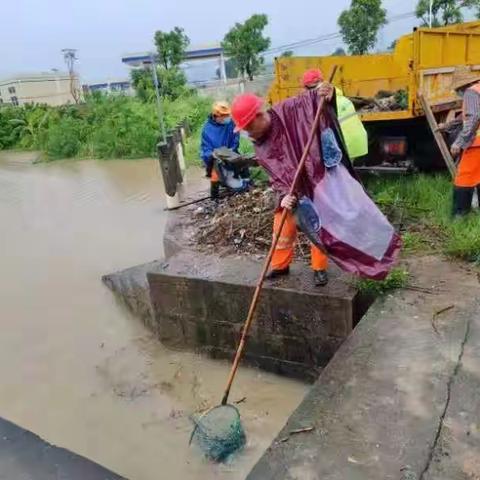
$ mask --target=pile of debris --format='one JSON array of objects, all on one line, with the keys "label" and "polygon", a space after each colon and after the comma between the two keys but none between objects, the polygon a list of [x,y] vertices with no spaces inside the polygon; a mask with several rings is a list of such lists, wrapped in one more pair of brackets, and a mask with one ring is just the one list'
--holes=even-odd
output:
[{"label": "pile of debris", "polygon": [[[215,252],[220,255],[229,255],[233,254],[246,255],[253,255],[258,259],[262,258],[269,250],[272,239],[273,217],[275,206],[275,193],[270,189],[255,188],[247,192],[224,198],[217,204],[210,202],[205,202],[199,207],[190,209],[191,226],[195,232],[191,238],[196,248],[205,251]],[[296,258],[309,259],[309,241],[302,233],[298,235]]]},{"label": "pile of debris", "polygon": [[354,104],[358,113],[378,112],[387,111],[393,111],[404,110],[408,108],[408,93],[404,90],[399,90],[395,92],[386,91],[380,90],[373,98],[357,97],[349,97]]}]

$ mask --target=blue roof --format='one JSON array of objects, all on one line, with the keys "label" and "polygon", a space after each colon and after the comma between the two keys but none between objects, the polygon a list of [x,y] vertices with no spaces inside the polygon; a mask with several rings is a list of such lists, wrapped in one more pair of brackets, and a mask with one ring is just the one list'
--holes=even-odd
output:
[{"label": "blue roof", "polygon": [[106,88],[108,85],[108,83],[99,83],[97,84],[92,84],[87,86],[91,89],[97,89]]},{"label": "blue roof", "polygon": [[[213,47],[211,48],[193,49],[186,51],[185,60],[192,59],[197,59],[217,57],[223,53],[223,47]],[[144,53],[138,53],[127,55],[122,57],[122,63],[130,65],[137,65],[147,63],[145,64],[151,63],[151,54],[146,52]],[[155,55],[157,61],[159,56]]]}]

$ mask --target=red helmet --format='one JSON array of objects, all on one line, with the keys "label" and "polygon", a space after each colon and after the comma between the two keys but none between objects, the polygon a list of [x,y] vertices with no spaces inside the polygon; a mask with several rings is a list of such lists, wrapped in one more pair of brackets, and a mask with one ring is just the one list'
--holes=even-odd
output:
[{"label": "red helmet", "polygon": [[235,130],[237,132],[245,128],[255,117],[261,110],[264,104],[264,100],[252,93],[246,93],[236,97],[233,102],[231,108],[231,114],[235,124],[236,125]]},{"label": "red helmet", "polygon": [[311,69],[306,71],[303,75],[303,83],[304,87],[310,87],[314,86],[320,82],[323,82],[324,79],[323,74],[320,69]]}]

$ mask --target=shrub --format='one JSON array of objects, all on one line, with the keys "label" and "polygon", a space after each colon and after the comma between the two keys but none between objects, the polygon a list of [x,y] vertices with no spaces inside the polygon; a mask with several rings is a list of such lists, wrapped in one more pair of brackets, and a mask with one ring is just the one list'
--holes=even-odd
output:
[{"label": "shrub", "polygon": [[78,153],[82,145],[82,133],[81,129],[82,125],[74,119],[67,117],[49,128],[48,135],[46,142],[46,152],[49,159],[57,159],[75,157]]},{"label": "shrub", "polygon": [[[49,107],[42,105],[15,107],[5,107],[0,110],[0,148],[38,149],[46,153],[49,159],[76,157],[105,158],[137,158],[155,155],[156,146],[159,136],[159,124],[156,103],[144,102],[136,98],[95,93],[88,96],[84,104],[58,107]],[[192,138],[194,143],[190,145],[190,159],[198,158],[199,129],[207,116],[212,100],[189,94],[175,100],[164,100],[164,118],[167,129],[172,129],[186,118],[192,130]]]}]

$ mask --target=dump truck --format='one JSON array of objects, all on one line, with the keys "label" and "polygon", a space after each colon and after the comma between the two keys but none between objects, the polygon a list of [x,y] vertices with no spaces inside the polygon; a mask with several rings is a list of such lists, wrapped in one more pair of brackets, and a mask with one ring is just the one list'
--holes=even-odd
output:
[{"label": "dump truck", "polygon": [[345,93],[355,104],[369,134],[369,155],[355,163],[357,167],[381,171],[389,167],[397,171],[407,171],[413,168],[425,171],[445,167],[445,161],[434,139],[435,130],[427,122],[420,98],[422,93],[438,123],[453,119],[461,110],[461,101],[452,88],[455,76],[461,71],[469,70],[480,73],[480,22],[470,22],[437,28],[416,28],[412,33],[399,38],[392,53],[355,56],[293,57],[280,57],[275,60],[275,78],[268,92],[268,99],[271,104],[296,94],[302,90],[301,79],[306,69],[319,68],[327,75],[336,64],[338,68],[333,83]]}]

